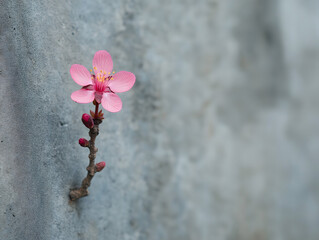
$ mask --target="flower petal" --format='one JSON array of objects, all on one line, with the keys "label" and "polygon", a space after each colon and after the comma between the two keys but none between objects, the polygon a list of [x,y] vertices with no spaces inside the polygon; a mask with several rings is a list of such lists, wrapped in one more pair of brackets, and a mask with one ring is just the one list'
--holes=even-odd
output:
[{"label": "flower petal", "polygon": [[87,85],[92,84],[91,75],[89,71],[83,66],[78,64],[73,64],[70,69],[70,73],[73,80],[78,84],[82,86],[86,86]]},{"label": "flower petal", "polygon": [[94,56],[92,64],[94,69],[95,75],[99,75],[97,74],[101,72],[100,71],[104,72],[105,71],[107,73],[112,71],[113,67],[113,62],[111,56],[108,52],[104,50],[99,50],[101,51],[96,52]]},{"label": "flower petal", "polygon": [[135,82],[135,76],[133,73],[125,71],[120,71],[113,76],[113,80],[109,80],[108,86],[110,87],[113,92],[125,92],[131,89],[133,86]]},{"label": "flower petal", "polygon": [[104,108],[108,111],[113,112],[119,112],[122,108],[122,102],[119,96],[113,93],[104,93],[101,101],[103,108]]},{"label": "flower petal", "polygon": [[95,96],[94,91],[89,90],[85,89],[81,89],[77,91],[76,91],[71,94],[71,99],[74,101],[78,103],[89,103],[93,101]]}]

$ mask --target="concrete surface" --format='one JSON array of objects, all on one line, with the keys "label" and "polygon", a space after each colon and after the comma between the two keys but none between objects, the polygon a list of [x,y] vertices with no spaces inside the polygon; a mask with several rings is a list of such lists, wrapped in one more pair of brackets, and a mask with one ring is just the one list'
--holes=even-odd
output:
[{"label": "concrete surface", "polygon": [[[174,1],[163,0],[77,1],[22,0],[18,1],[2,0],[0,4],[0,117],[0,174],[0,239],[53,240],[59,239],[160,240],[317,240],[319,236],[319,162],[319,93],[319,2],[315,0],[224,0]],[[76,62],[90,68],[94,52],[104,49],[111,53],[116,71],[125,70],[136,73],[137,81],[132,91],[122,94],[123,110],[116,114],[107,113],[97,143],[99,149],[97,160],[108,163],[104,171],[96,176],[90,189],[90,196],[73,203],[68,202],[69,189],[78,185],[85,175],[88,151],[78,146],[77,139],[88,135],[81,123],[81,114],[93,108],[89,104],[81,105],[71,101],[70,94],[78,88],[69,75],[69,67]]]}]

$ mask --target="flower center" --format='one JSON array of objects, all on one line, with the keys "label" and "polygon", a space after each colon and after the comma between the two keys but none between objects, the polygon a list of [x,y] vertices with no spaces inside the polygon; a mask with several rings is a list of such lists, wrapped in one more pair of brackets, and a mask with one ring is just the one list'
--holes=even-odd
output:
[{"label": "flower center", "polygon": [[[95,91],[100,92],[105,92],[109,89],[108,84],[109,81],[112,80],[113,80],[113,75],[109,75],[112,73],[110,72],[108,72],[100,70],[96,75],[92,74],[92,69],[90,70],[92,75],[91,77],[94,87]],[[94,71],[95,70],[98,68],[94,67]],[[112,72],[114,74],[115,73],[114,71]]]}]

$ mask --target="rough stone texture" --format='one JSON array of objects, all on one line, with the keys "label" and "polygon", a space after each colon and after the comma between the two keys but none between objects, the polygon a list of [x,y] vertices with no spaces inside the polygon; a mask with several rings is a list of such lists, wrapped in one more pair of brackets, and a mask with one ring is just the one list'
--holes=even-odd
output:
[{"label": "rough stone texture", "polygon": [[[36,239],[54,240],[58,239],[163,240],[298,240],[302,239],[315,240],[319,239],[319,165],[318,161],[319,151],[319,2],[315,0],[224,0],[174,1],[163,0],[77,1],[22,0],[18,1],[2,0],[0,4],[0,104],[1,108],[0,135],[0,239]],[[90,67],[94,52],[107,49],[113,57],[115,70],[127,70],[136,73],[137,81],[132,91],[121,95],[124,105],[123,111],[116,114],[107,113],[97,143],[99,149],[97,161],[107,161],[106,168],[94,178],[89,197],[84,198],[75,203],[68,203],[68,189],[79,185],[86,172],[88,151],[77,146],[78,138],[87,136],[87,130],[81,125],[81,113],[90,111],[91,105],[80,105],[71,101],[70,93],[78,88],[69,75],[70,64],[77,63]]]}]

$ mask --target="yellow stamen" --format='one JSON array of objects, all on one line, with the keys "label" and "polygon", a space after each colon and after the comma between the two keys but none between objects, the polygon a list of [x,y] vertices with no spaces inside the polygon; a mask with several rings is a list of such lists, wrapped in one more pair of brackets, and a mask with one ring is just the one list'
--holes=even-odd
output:
[{"label": "yellow stamen", "polygon": [[116,71],[113,71],[113,75],[115,72]]}]

